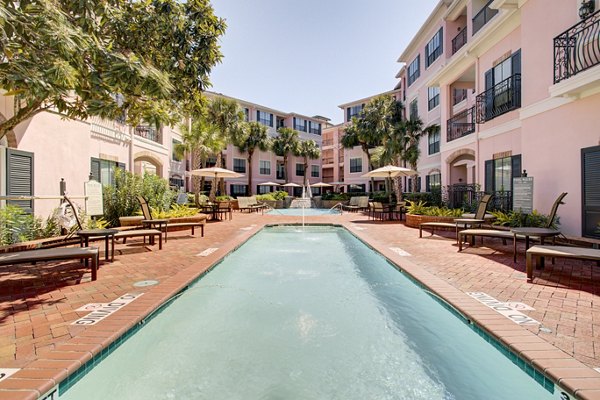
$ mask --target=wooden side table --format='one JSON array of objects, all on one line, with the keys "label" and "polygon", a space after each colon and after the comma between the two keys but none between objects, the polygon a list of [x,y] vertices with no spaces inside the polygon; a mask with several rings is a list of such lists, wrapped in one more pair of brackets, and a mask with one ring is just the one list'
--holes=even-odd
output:
[{"label": "wooden side table", "polygon": [[75,232],[80,238],[81,247],[89,247],[89,243],[90,239],[99,238],[104,238],[105,242],[105,260],[109,262],[109,239],[111,240],[111,244],[110,261],[114,261],[114,240],[115,234],[119,232],[118,230],[114,229],[88,229]]},{"label": "wooden side table", "polygon": [[168,219],[152,219],[148,220],[143,220],[141,221],[142,225],[145,229],[157,229],[162,232],[164,231],[164,241],[166,244],[167,240],[167,225],[169,221]]},{"label": "wooden side table", "polygon": [[[526,247],[525,252],[530,246],[530,237],[540,237],[540,242],[543,246],[546,237],[552,237],[553,239],[561,233],[560,231],[553,229],[546,228],[526,227],[521,228],[515,228],[511,229],[511,233],[513,233],[513,250],[514,254],[513,258],[515,263],[517,262],[517,236],[524,236],[525,238]],[[544,267],[544,259],[545,258],[541,257],[539,265],[540,269]]]}]

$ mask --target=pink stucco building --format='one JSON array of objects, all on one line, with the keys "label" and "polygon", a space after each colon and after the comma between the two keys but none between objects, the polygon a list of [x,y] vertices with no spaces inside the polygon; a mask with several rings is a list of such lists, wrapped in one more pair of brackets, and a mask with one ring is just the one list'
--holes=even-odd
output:
[{"label": "pink stucco building", "polygon": [[[441,130],[422,137],[420,144],[421,155],[418,166],[420,191],[426,191],[435,183],[451,189],[478,184],[480,189],[496,194],[497,199],[511,204],[512,177],[520,177],[525,172],[534,179],[534,209],[547,214],[558,193],[569,192],[560,211],[561,230],[567,234],[600,237],[600,129],[600,1],[564,0],[441,0],[398,59],[402,66],[396,77],[398,81],[396,88],[406,108],[407,117],[419,115],[425,126],[439,125]],[[327,178],[351,182],[356,178],[347,171],[351,150],[338,157],[345,160],[343,176],[340,168],[333,168],[333,173],[323,172]],[[341,126],[325,131],[325,141],[339,136]],[[343,105],[345,114],[362,100]]]}]

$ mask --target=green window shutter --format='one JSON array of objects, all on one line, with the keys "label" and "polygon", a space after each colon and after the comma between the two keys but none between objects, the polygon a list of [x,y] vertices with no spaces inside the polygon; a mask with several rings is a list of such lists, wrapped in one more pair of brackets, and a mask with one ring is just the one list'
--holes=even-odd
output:
[{"label": "green window shutter", "polygon": [[486,160],[485,163],[485,192],[489,194],[493,193],[494,191],[494,160]]},{"label": "green window shutter", "polygon": [[582,165],[582,235],[586,237],[600,238],[600,230],[597,229],[600,224],[600,145],[588,148],[581,149]]},{"label": "green window shutter", "polygon": [[[22,151],[14,149],[7,149],[7,196],[34,196],[34,183],[33,179],[34,169],[34,154],[29,152]],[[33,200],[10,200],[6,203],[21,207],[28,213],[33,213]]]},{"label": "green window shutter", "polygon": [[425,191],[428,192],[430,192],[430,176],[428,175],[424,178],[426,178],[426,187]]},{"label": "green window shutter", "polygon": [[91,158],[90,172],[92,176],[92,180],[93,179],[98,182],[101,182],[101,164],[100,159],[95,158]]}]

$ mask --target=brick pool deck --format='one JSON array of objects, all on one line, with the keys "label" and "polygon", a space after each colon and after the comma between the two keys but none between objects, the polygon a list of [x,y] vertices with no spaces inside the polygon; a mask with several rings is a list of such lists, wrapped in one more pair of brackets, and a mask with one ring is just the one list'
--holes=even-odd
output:
[{"label": "brick pool deck", "polygon": [[[300,217],[262,215],[235,212],[232,221],[207,223],[205,237],[190,236],[188,231],[170,233],[168,241],[160,252],[157,245],[150,247],[132,239],[125,245],[117,243],[115,261],[101,264],[97,281],[91,282],[89,269],[72,262],[5,267],[0,270],[0,368],[20,368],[18,372],[0,382],[0,398],[8,400],[36,399],[49,391],[114,340],[141,321],[152,311],[267,224],[299,222]],[[379,222],[369,221],[366,216],[358,213],[339,216],[306,217],[306,223],[330,223],[341,224],[453,305],[504,344],[543,371],[571,393],[582,399],[600,399],[600,373],[589,368],[600,368],[600,269],[592,262],[557,260],[555,266],[548,263],[544,271],[535,271],[533,283],[527,283],[522,243],[517,264],[512,261],[512,242],[505,246],[497,239],[486,239],[485,245],[467,249],[458,254],[453,232],[418,239],[418,229],[405,227],[403,222],[393,221]],[[465,292],[483,292],[501,301],[523,302],[535,309],[523,312],[543,325],[519,326],[468,296]],[[76,310],[89,303],[109,303],[125,293],[143,293],[144,295],[95,325],[83,326],[70,324],[89,313]],[[158,280],[158,285],[139,288],[132,285],[143,280]],[[204,257],[198,254],[208,249],[217,249]],[[399,255],[399,248],[408,254]]]}]

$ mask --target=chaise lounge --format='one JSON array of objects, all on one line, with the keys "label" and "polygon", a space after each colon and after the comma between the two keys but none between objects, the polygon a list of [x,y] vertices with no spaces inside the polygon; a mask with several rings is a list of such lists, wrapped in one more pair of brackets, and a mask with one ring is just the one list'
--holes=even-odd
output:
[{"label": "chaise lounge", "polygon": [[528,281],[533,281],[533,274],[534,264],[539,264],[539,260],[544,257],[560,258],[579,259],[592,260],[597,261],[598,265],[600,265],[600,249],[559,246],[547,246],[537,245],[530,248],[526,251],[526,268]]},{"label": "chaise lounge", "polygon": [[[459,232],[459,252],[462,251],[463,246],[463,241],[468,237],[472,237],[474,242],[475,236],[481,237],[483,242],[483,237],[499,238],[502,239],[505,245],[507,239],[523,239],[526,237],[519,235],[515,235],[509,231],[490,229],[467,229]],[[555,220],[558,208],[560,204],[564,204],[562,201],[567,194],[565,191],[559,195],[553,205],[547,222],[544,227],[547,228],[551,228]],[[516,257],[516,253],[513,249],[513,257]]]},{"label": "chaise lounge", "polygon": [[238,203],[238,207],[241,212],[245,211],[252,212],[256,212],[261,211],[262,214],[267,205],[258,202],[256,196],[245,197],[241,197],[237,197]]},{"label": "chaise lounge", "polygon": [[342,210],[350,212],[356,212],[370,209],[369,208],[369,196],[355,196],[351,197],[348,205],[342,205]]},{"label": "chaise lounge", "polygon": [[[191,234],[194,235],[196,226],[201,228],[201,236],[204,237],[204,226],[206,222],[206,217],[205,215],[203,221],[193,222],[177,222],[175,223],[167,222],[164,228],[164,237],[165,243],[167,240],[167,233],[170,228],[191,228]],[[146,221],[150,223],[150,225],[153,220],[150,208],[145,198],[141,196],[137,196],[139,202],[142,210],[142,213]]]}]

